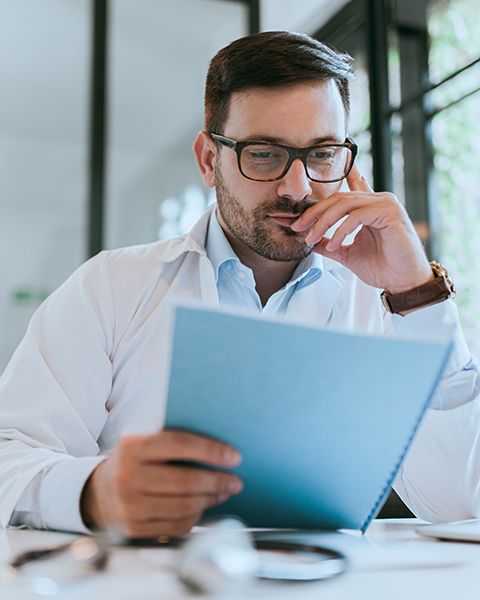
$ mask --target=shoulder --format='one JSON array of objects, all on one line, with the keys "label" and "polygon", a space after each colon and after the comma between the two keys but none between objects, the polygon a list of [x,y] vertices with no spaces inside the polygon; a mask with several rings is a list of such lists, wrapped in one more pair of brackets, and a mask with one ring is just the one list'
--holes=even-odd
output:
[{"label": "shoulder", "polygon": [[180,250],[185,244],[186,236],[179,236],[171,239],[145,244],[125,247],[109,250],[104,250],[84,263],[79,269],[77,273],[85,278],[92,277],[98,279],[107,278],[112,285],[121,282],[129,282],[131,286],[138,285],[142,287],[161,273],[166,263],[171,261],[172,257],[182,255]]},{"label": "shoulder", "polygon": [[89,303],[100,303],[104,305],[119,304],[129,304],[136,305],[160,280],[165,267],[165,259],[172,257],[172,252],[182,247],[185,242],[185,235],[167,240],[134,246],[102,251],[80,265],[52,295],[52,299],[74,297],[79,301],[83,300]]},{"label": "shoulder", "polygon": [[185,243],[187,236],[179,236],[170,239],[144,244],[102,251],[96,256],[98,265],[104,264],[111,269],[129,269],[133,267],[148,269],[157,269],[165,260],[170,258],[176,250],[182,247]]}]

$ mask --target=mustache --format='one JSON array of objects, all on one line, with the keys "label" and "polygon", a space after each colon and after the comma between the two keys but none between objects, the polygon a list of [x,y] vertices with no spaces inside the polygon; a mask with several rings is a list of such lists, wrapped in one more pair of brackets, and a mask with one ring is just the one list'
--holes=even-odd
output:
[{"label": "mustache", "polygon": [[256,216],[259,216],[267,214],[271,212],[276,212],[289,213],[295,216],[299,216],[310,207],[316,204],[315,202],[304,200],[292,202],[286,198],[278,198],[275,202],[261,205],[255,209]]}]

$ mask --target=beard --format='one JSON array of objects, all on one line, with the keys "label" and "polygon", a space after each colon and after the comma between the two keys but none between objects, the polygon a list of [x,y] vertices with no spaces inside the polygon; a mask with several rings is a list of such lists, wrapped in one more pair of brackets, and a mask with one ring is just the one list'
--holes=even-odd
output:
[{"label": "beard", "polygon": [[305,242],[302,236],[293,231],[288,227],[281,226],[271,221],[267,215],[277,212],[288,213],[298,217],[309,207],[316,203],[304,200],[295,202],[278,196],[275,200],[260,204],[251,212],[247,211],[238,199],[227,188],[218,168],[215,168],[215,183],[218,206],[221,215],[231,234],[235,236],[240,242],[258,254],[267,259],[281,262],[298,261],[309,255],[312,250]]}]

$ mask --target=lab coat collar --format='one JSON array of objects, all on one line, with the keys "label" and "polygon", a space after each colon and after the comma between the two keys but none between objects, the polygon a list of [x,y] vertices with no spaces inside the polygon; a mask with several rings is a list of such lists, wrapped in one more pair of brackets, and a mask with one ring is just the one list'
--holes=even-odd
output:
[{"label": "lab coat collar", "polygon": [[216,205],[215,203],[207,208],[205,212],[196,223],[190,232],[185,236],[179,236],[165,241],[163,246],[160,260],[164,263],[169,263],[173,262],[188,252],[195,252],[206,257],[206,240],[208,231],[208,227],[211,215]]}]

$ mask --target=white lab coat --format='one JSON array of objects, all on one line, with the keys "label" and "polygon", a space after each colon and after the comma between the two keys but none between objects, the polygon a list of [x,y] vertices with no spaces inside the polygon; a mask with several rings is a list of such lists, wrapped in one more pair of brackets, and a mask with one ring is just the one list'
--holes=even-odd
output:
[{"label": "white lab coat", "polygon": [[[122,434],[154,432],[163,426],[166,397],[165,375],[170,300],[177,297],[195,299],[211,305],[219,304],[215,276],[204,246],[210,212],[205,213],[189,235],[162,242],[101,253],[83,265],[39,307],[0,381],[0,525],[8,525],[14,513],[15,523],[23,521],[37,527],[86,531],[79,514],[79,499],[84,482],[108,450],[112,449]],[[480,462],[478,448],[479,423],[478,374],[459,329],[456,309],[451,300],[402,318],[386,315],[379,300],[379,291],[364,284],[348,270],[324,258],[322,277],[292,296],[287,311],[297,319],[360,333],[408,332],[424,335],[454,326],[455,330],[455,349],[432,406],[397,478],[395,489],[415,513],[428,520],[466,519],[480,513]]]}]

